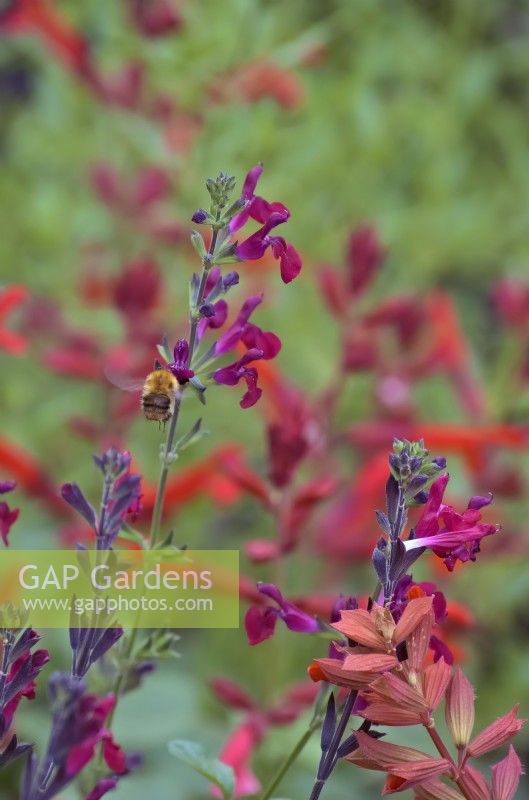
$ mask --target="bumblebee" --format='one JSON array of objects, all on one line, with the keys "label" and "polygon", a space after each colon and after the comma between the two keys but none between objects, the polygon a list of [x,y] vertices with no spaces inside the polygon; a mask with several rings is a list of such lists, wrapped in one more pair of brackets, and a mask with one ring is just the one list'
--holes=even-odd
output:
[{"label": "bumblebee", "polygon": [[146,419],[165,423],[172,417],[175,409],[175,399],[179,384],[177,380],[169,370],[165,369],[156,364],[157,368],[147,376],[144,383],[141,396],[141,406]]},{"label": "bumblebee", "polygon": [[177,379],[171,372],[156,361],[153,369],[144,380],[135,380],[119,372],[106,368],[105,373],[108,380],[117,387],[125,391],[138,392],[142,410],[146,419],[160,423],[165,423],[170,420],[174,413],[179,384]]}]

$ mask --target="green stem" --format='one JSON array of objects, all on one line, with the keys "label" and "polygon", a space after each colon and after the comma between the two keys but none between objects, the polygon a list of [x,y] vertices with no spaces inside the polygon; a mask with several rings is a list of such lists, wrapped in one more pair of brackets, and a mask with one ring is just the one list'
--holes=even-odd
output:
[{"label": "green stem", "polygon": [[155,503],[151,522],[150,535],[150,549],[152,549],[156,543],[160,529],[165,496],[166,487],[170,463],[170,454],[174,443],[181,404],[182,392],[183,386],[180,390],[175,401],[175,409],[170,421],[167,438],[164,444],[164,449],[162,459],[162,464],[158,483]]},{"label": "green stem", "polygon": [[[175,409],[170,421],[168,432],[163,451],[162,462],[151,523],[149,550],[153,549],[158,539],[160,530],[168,475],[171,462],[171,453],[173,448],[179,416],[183,391],[186,387],[181,385],[179,393],[175,399]],[[212,234],[211,241],[207,256],[203,259],[202,270],[195,308],[190,309],[189,351],[187,366],[191,365],[197,343],[197,329],[199,317],[197,311],[203,301],[209,270],[212,265],[212,259],[219,232],[215,229]],[[138,627],[133,627],[125,652],[125,668],[116,679],[113,690],[117,700],[120,695],[125,677],[130,667],[130,663],[138,633]],[[107,726],[111,727],[114,714],[114,709],[110,714]]]},{"label": "green stem", "polygon": [[[171,453],[174,442],[180,410],[182,393],[186,386],[182,386],[175,402],[175,410],[171,419],[162,457],[162,463],[151,524],[151,531],[150,540],[152,549],[156,543],[159,534],[168,474],[171,463]],[[209,270],[211,266],[211,257],[214,252],[219,231],[214,230],[207,256],[203,259],[203,267],[197,297],[196,308],[191,310],[190,314],[189,351],[187,367],[191,366],[196,346],[198,319],[197,309],[202,303],[204,296]]]},{"label": "green stem", "polygon": [[275,790],[279,785],[284,777],[303,750],[315,731],[317,730],[322,721],[313,719],[281,766],[272,780],[268,785],[261,796],[260,800],[269,800],[272,796]]}]

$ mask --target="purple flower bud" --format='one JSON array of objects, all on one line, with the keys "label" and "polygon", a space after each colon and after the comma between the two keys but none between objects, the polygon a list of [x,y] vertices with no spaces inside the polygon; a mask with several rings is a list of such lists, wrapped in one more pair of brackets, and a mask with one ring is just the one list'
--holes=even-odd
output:
[{"label": "purple flower bud", "polygon": [[227,292],[231,288],[239,283],[239,274],[235,271],[231,271],[225,275],[222,279],[222,287],[224,292]]},{"label": "purple flower bud", "polygon": [[0,481],[0,494],[2,494],[10,492],[15,489],[16,485],[17,485],[16,481],[12,480],[7,480],[3,481]]},{"label": "purple flower bud", "polygon": [[196,210],[192,216],[191,220],[196,224],[201,224],[205,223],[208,218],[208,214],[204,209],[200,208],[201,209]]},{"label": "purple flower bud", "polygon": [[493,496],[490,492],[488,496],[473,496],[469,501],[467,508],[471,510],[479,510],[484,507],[492,503],[493,499]]},{"label": "purple flower bud", "polygon": [[200,307],[199,311],[202,317],[209,318],[213,317],[215,314],[215,307],[210,303],[205,303]]},{"label": "purple flower bud", "polygon": [[131,461],[131,454],[127,451],[118,451],[115,447],[111,447],[100,456],[93,455],[93,459],[96,465],[101,471],[105,477],[110,477],[117,478],[129,468]]},{"label": "purple flower bud", "polygon": [[440,456],[433,459],[432,460],[432,464],[434,465],[440,469],[445,469],[447,464],[447,459],[444,457]]},{"label": "purple flower bud", "polygon": [[96,513],[91,504],[87,501],[78,485],[74,483],[66,483],[61,488],[61,497],[80,514],[89,524],[94,530],[97,526]]},{"label": "purple flower bud", "polygon": [[393,453],[389,453],[389,463],[391,467],[394,471],[398,472],[400,464],[399,459],[397,455]]},{"label": "purple flower bud", "polygon": [[414,501],[419,504],[421,504],[421,505],[426,503],[428,499],[428,493],[424,491],[421,491],[414,496]]},{"label": "purple flower bud", "polygon": [[428,481],[428,477],[423,475],[418,475],[412,479],[409,484],[409,489],[413,491],[414,490],[416,491],[421,489],[421,487],[425,485]]},{"label": "purple flower bud", "polygon": [[423,460],[420,456],[415,456],[411,458],[409,465],[412,472],[416,472],[422,466]]}]

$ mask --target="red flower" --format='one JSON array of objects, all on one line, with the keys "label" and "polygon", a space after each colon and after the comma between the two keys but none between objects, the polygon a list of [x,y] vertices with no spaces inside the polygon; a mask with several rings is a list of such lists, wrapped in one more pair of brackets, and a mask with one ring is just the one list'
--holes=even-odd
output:
[{"label": "red flower", "polygon": [[2,323],[5,317],[15,308],[25,302],[28,296],[28,291],[26,287],[21,285],[12,285],[0,290],[0,348],[14,355],[21,355],[27,350],[27,342],[24,337],[3,327]]},{"label": "red flower", "polygon": [[213,101],[224,102],[231,100],[241,100],[248,103],[255,103],[264,98],[270,98],[287,110],[297,108],[302,104],[304,97],[304,87],[300,80],[294,73],[279,66],[268,59],[263,58],[242,66],[231,72],[222,76],[215,84],[211,91]]},{"label": "red flower", "polygon": [[[234,770],[236,782],[234,796],[237,798],[256,794],[262,786],[250,767],[250,761],[256,748],[263,738],[263,725],[260,717],[256,716],[247,719],[230,735],[219,756],[220,760]],[[211,793],[217,797],[221,796],[220,789],[214,788]]]},{"label": "red flower", "polygon": [[181,27],[183,20],[180,11],[171,0],[128,0],[131,16],[133,21],[141,33],[148,37],[158,37],[169,33],[178,31]]},{"label": "red flower", "polygon": [[143,321],[143,316],[156,307],[160,296],[161,286],[161,276],[156,263],[152,257],[143,257],[124,265],[114,285],[113,298],[115,304],[121,313],[127,317],[131,324],[136,325]]},{"label": "red flower", "polygon": [[360,294],[367,288],[373,280],[385,256],[385,251],[380,241],[377,230],[374,226],[365,225],[353,231],[349,239],[347,251],[348,277],[348,287],[353,297]]},{"label": "red flower", "polygon": [[31,33],[35,34],[69,67],[77,71],[83,71],[88,67],[89,49],[87,41],[67,20],[54,6],[50,0],[8,0],[7,7],[3,3],[3,8],[0,12],[0,31],[12,35]]}]

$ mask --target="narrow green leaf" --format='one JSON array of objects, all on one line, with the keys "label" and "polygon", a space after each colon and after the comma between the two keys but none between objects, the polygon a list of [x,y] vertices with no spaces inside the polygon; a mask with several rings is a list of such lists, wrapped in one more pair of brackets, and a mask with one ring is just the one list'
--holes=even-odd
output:
[{"label": "narrow green leaf", "polygon": [[173,354],[169,346],[169,343],[166,335],[163,336],[162,343],[157,345],[158,351],[163,359],[168,363],[173,363]]}]

